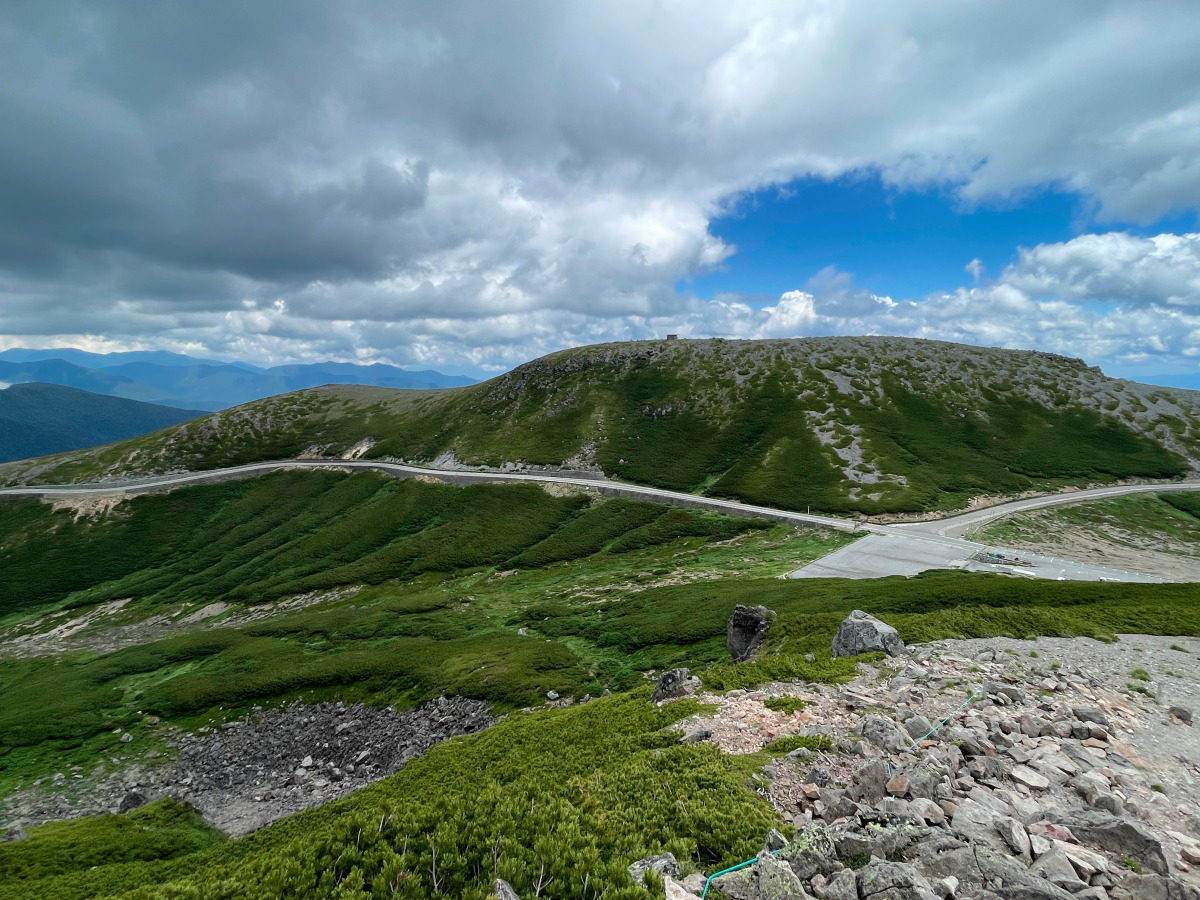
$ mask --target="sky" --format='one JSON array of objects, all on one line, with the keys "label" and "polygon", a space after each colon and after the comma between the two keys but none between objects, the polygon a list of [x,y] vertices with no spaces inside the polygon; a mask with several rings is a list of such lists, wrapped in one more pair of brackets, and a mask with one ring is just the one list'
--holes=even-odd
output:
[{"label": "sky", "polygon": [[532,0],[426,3],[376,0],[0,2],[0,348],[74,346],[95,351],[159,349],[261,364],[333,360],[388,363],[485,376],[565,346],[665,336],[750,338],[848,334],[904,335],[1066,353],[1125,378],[1200,373],[1200,5],[1172,0],[961,3],[879,0],[656,0],[582,4]]}]

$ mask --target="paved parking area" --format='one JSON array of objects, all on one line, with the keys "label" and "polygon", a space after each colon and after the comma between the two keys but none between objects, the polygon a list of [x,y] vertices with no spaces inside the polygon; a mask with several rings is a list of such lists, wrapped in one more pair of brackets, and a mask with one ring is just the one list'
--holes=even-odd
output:
[{"label": "paved parking area", "polygon": [[931,535],[892,532],[873,533],[789,574],[788,578],[841,578],[864,579],[897,575],[912,576],[931,569],[956,569],[980,572],[991,572],[1056,580],[1107,581],[1161,583],[1166,579],[1155,576],[1040,556],[1022,551],[1018,556],[1034,564],[1030,567],[983,563],[970,559],[976,552],[992,549],[979,544]]}]

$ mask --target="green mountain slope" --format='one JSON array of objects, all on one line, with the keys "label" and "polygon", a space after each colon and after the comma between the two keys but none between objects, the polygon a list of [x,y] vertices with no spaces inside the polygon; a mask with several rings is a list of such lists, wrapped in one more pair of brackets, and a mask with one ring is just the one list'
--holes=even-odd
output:
[{"label": "green mountain slope", "polygon": [[1195,469],[1200,456],[1200,394],[1112,380],[1082,362],[1047,354],[893,338],[818,338],[774,341],[670,341],[599,345],[551,354],[480,385],[440,391],[396,391],[359,387],[323,388],[284,395],[210,416],[167,434],[89,453],[0,470],[4,480],[70,481],[183,468],[204,469],[278,457],[356,453],[383,458],[493,466],[509,463],[589,468],[631,481],[796,509],[874,513],[960,506],[972,495],[1132,477],[1171,478]]},{"label": "green mountain slope", "polygon": [[31,383],[13,385],[0,392],[0,461],[16,460],[107,444],[152,432],[205,415],[199,410],[186,410],[102,395],[52,384]]}]

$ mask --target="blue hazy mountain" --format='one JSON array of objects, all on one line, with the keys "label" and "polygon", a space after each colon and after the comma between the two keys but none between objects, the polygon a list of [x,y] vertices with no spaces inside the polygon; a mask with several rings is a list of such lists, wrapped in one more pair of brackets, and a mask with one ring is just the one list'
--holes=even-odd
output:
[{"label": "blue hazy mountain", "polygon": [[41,382],[61,385],[117,397],[189,409],[213,411],[281,393],[328,384],[356,384],[407,389],[427,389],[462,386],[476,383],[470,378],[444,375],[433,370],[413,371],[383,364],[363,365],[333,362],[279,366],[265,369],[156,351],[106,354],[97,354],[71,349],[47,350],[13,350],[0,352],[0,381],[11,383]]},{"label": "blue hazy mountain", "polygon": [[0,390],[0,462],[4,462],[96,446],[131,438],[172,426],[205,414],[198,410],[187,410],[99,394],[54,384],[22,383]]}]

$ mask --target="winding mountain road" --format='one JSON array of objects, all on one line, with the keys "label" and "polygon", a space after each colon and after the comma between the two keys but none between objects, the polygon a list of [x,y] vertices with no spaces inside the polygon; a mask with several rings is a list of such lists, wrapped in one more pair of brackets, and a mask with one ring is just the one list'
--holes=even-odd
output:
[{"label": "winding mountain road", "polygon": [[1002,560],[987,556],[998,549],[955,537],[980,524],[1019,511],[1134,493],[1168,490],[1200,490],[1200,482],[1121,486],[1070,492],[1015,501],[928,522],[882,525],[790,511],[597,478],[540,473],[437,469],[407,464],[374,461],[313,459],[264,462],[208,471],[170,474],[120,482],[61,485],[26,485],[0,488],[0,496],[31,496],[66,499],[99,496],[130,496],[161,491],[192,484],[211,483],[294,469],[323,469],[376,471],[393,477],[430,479],[459,486],[475,483],[549,483],[580,487],[607,495],[691,507],[788,523],[867,533],[865,537],[787,576],[795,578],[818,577],[872,578],[890,575],[914,575],[931,568],[954,568],[1066,580],[1161,582],[1161,578],[1128,571],[1008,551]]},{"label": "winding mountain road", "polygon": [[898,526],[909,530],[954,537],[964,534],[978,526],[1015,513],[1052,506],[1070,504],[1132,494],[1200,490],[1200,482],[1175,482],[1177,483],[1126,485],[1073,491],[1024,499],[982,508],[941,519],[905,524]]}]

